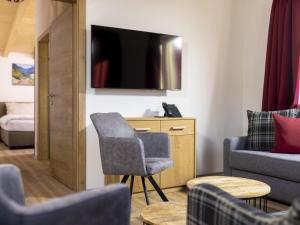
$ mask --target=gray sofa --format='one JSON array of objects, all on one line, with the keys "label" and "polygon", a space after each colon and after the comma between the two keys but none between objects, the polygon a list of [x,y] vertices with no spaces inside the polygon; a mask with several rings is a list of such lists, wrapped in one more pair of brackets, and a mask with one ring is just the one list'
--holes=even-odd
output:
[{"label": "gray sofa", "polygon": [[282,154],[276,153],[255,151],[247,150],[247,137],[235,137],[233,138],[228,138],[224,140],[224,175],[229,176],[236,176],[255,179],[265,182],[271,186],[271,193],[268,197],[286,203],[291,203],[295,198],[300,197],[300,155],[288,154]]}]

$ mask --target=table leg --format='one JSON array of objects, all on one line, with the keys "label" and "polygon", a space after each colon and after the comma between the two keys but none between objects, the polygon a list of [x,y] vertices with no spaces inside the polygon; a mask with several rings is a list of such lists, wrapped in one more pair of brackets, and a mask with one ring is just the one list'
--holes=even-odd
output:
[{"label": "table leg", "polygon": [[268,210],[268,201],[267,197],[264,197],[265,201],[265,211],[267,214]]},{"label": "table leg", "polygon": [[262,200],[260,196],[259,201],[259,209],[262,209],[262,201],[260,200]]}]

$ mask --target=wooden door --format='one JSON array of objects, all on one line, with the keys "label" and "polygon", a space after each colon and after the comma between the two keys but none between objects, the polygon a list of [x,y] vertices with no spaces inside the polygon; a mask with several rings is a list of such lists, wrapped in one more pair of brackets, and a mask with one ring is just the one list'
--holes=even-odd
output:
[{"label": "wooden door", "polygon": [[74,155],[73,146],[73,76],[73,18],[72,5],[71,7],[52,23],[50,30],[49,43],[50,41],[49,58],[49,105],[49,138],[50,160],[53,176],[64,184],[73,189],[75,185],[74,176],[73,153]]}]

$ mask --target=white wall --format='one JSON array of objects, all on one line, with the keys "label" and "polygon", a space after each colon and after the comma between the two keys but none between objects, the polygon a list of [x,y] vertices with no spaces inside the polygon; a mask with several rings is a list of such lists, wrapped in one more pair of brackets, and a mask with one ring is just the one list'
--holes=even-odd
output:
[{"label": "white wall", "polygon": [[[116,111],[127,117],[138,117],[150,115],[147,111],[162,111],[161,105],[162,101],[176,104],[184,116],[191,116],[197,118],[197,128],[198,174],[204,174],[222,171],[222,141],[225,136],[239,135],[242,131],[242,77],[238,74],[228,74],[228,67],[230,36],[231,10],[231,0],[185,0],[167,0],[163,1],[157,0],[146,1],[136,0],[87,0],[87,101],[86,105],[87,113],[87,187],[92,188],[103,184],[103,178],[99,153],[98,138],[89,118],[90,114],[96,112],[107,112]],[[149,91],[103,90],[90,88],[90,28],[91,24],[133,29],[154,32],[166,33],[179,35],[183,37],[183,67],[182,71],[183,83],[183,91],[173,92]]]},{"label": "white wall", "polygon": [[30,55],[19,53],[10,53],[8,57],[0,57],[0,102],[5,102],[9,101],[14,102],[33,102],[34,100],[34,86],[24,86],[12,85],[12,64],[14,63],[27,64],[34,64],[34,60],[32,56]]},{"label": "white wall", "polygon": [[242,108],[243,116],[243,133],[247,135],[247,129],[248,123],[246,113],[246,109],[261,111],[264,78],[267,43],[269,26],[270,14],[273,0],[233,0],[232,17],[232,25],[231,54],[230,56],[231,60],[230,69],[233,76],[241,76],[243,79],[243,92],[242,90],[243,102]]},{"label": "white wall", "polygon": [[[147,1],[143,0],[87,0],[87,112],[87,188],[97,187],[103,184],[103,177],[101,166],[97,136],[89,118],[90,113],[117,111],[126,116],[146,116],[161,110],[161,102],[165,101],[177,104],[184,116],[192,116],[197,118],[198,175],[222,171],[222,142],[224,137],[239,135],[246,129],[246,109],[260,110],[261,102],[267,37],[269,18],[272,0],[166,0],[162,1],[158,0]],[[181,35],[184,41],[183,52],[183,90],[179,92],[139,91],[127,91],[123,90],[107,91],[90,89],[90,24],[110,26]],[[67,6],[60,3],[50,3],[50,0],[37,0],[37,36],[48,28],[50,22]]]}]

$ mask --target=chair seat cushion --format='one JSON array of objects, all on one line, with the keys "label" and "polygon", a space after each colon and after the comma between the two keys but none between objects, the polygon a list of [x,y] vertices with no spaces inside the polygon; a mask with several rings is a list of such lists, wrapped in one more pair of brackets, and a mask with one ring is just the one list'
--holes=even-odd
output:
[{"label": "chair seat cushion", "polygon": [[300,168],[300,155],[275,153],[265,152],[239,150],[237,151],[233,151],[230,157],[230,166],[235,169],[242,170],[254,173],[266,175],[291,181],[300,182],[300,178],[299,174]]},{"label": "chair seat cushion", "polygon": [[167,158],[147,158],[145,159],[146,165],[146,169],[148,174],[146,175],[152,175],[162,171],[173,166],[173,161],[171,159]]}]

